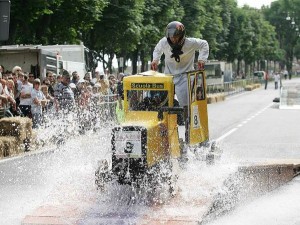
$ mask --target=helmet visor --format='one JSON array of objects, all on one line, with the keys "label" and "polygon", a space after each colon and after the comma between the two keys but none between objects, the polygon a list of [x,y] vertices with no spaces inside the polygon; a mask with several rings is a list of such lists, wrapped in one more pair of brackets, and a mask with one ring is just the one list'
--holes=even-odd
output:
[{"label": "helmet visor", "polygon": [[177,30],[176,28],[168,28],[166,33],[166,37],[168,38],[175,37],[175,36],[180,37],[180,35]]}]

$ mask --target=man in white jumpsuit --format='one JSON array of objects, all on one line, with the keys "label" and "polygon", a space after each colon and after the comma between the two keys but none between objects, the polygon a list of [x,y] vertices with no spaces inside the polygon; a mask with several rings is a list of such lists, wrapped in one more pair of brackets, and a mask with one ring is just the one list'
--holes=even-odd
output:
[{"label": "man in white jumpsuit", "polygon": [[153,53],[153,60],[151,64],[151,68],[156,71],[161,57],[164,52],[165,56],[165,69],[163,73],[177,75],[174,76],[175,92],[180,106],[184,107],[185,111],[184,116],[186,121],[188,115],[187,110],[188,101],[187,78],[186,73],[194,70],[195,51],[199,51],[198,62],[198,69],[204,69],[204,66],[209,54],[209,46],[206,40],[204,40],[197,38],[189,38],[185,37],[185,28],[182,23],[177,21],[173,21],[167,25],[166,30],[166,36],[161,39],[156,46]]},{"label": "man in white jumpsuit", "polygon": [[193,71],[194,69],[195,52],[199,50],[198,63],[198,69],[204,69],[204,65],[208,57],[209,53],[209,46],[206,40],[195,38],[185,38],[185,29],[183,24],[177,21],[173,21],[167,25],[166,32],[166,36],[161,39],[156,46],[153,53],[153,60],[151,66],[153,70],[157,70],[158,65],[161,57],[164,52],[165,56],[165,68],[164,73],[176,75],[174,78],[175,89],[176,95],[181,106],[185,106],[188,104],[187,99],[187,83],[186,72]]}]

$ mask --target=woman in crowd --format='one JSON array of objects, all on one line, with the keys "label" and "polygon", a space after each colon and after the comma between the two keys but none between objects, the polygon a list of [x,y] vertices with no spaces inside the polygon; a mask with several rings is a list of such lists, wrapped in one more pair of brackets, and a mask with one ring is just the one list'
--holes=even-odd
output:
[{"label": "woman in crowd", "polygon": [[0,93],[0,95],[4,96],[6,99],[7,100],[2,102],[5,104],[2,104],[5,109],[5,116],[8,117],[12,117],[13,115],[10,110],[11,106],[14,108],[16,107],[16,103],[13,97],[13,96],[10,95],[10,92],[7,87],[7,81],[4,79],[0,79],[1,81],[0,80],[2,87],[2,93]]},{"label": "woman in crowd", "polygon": [[20,116],[21,114],[20,110],[19,109],[16,104],[15,97],[15,84],[13,80],[9,78],[7,81],[7,90],[12,99],[10,106],[10,112],[11,112],[13,116]]}]

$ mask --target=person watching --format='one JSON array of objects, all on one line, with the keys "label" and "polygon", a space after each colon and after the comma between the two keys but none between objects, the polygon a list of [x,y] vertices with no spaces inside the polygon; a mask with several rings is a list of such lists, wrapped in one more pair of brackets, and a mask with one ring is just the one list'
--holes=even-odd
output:
[{"label": "person watching", "polygon": [[62,75],[62,79],[60,83],[57,84],[57,86],[55,86],[54,95],[54,101],[55,107],[57,111],[61,110],[71,111],[74,107],[75,105],[74,94],[72,90],[69,85],[70,83],[70,77],[71,77],[68,71],[64,70]]}]

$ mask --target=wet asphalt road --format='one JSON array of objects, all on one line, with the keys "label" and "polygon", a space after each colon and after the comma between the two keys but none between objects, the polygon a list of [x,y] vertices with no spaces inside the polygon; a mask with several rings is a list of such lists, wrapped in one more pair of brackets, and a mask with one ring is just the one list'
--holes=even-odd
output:
[{"label": "wet asphalt road", "polygon": [[[22,220],[40,206],[50,204],[75,205],[80,203],[82,207],[91,207],[91,211],[99,208],[99,204],[112,208],[117,204],[117,209],[122,210],[135,218],[149,208],[142,206],[127,207],[124,203],[131,200],[122,195],[123,190],[111,191],[106,197],[100,197],[94,186],[94,173],[98,158],[104,158],[110,144],[108,128],[104,128],[100,133],[86,135],[70,140],[63,149],[57,149],[53,147],[44,148],[40,154],[30,154],[0,161],[0,224],[7,225],[21,224]],[[245,92],[236,96],[229,97],[226,101],[208,106],[210,134],[212,139],[219,139],[224,152],[222,162],[228,164],[263,161],[274,159],[300,159],[300,141],[299,137],[300,129],[300,110],[278,110],[278,103],[272,103],[273,99],[279,95],[278,90],[274,90],[273,84],[269,82],[269,88],[265,90],[261,88],[250,92]],[[283,85],[295,82],[300,83],[300,79],[283,81]],[[107,204],[107,199],[113,200],[112,204]],[[115,198],[117,192],[122,199]],[[85,220],[89,220],[87,213]]]}]

